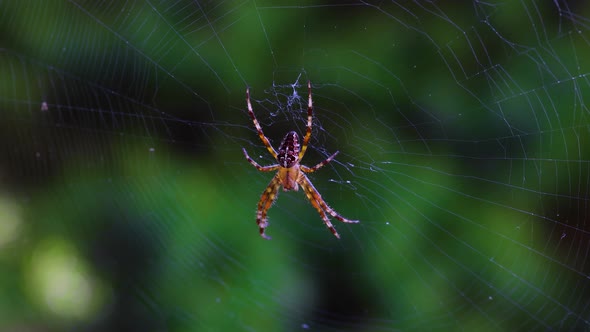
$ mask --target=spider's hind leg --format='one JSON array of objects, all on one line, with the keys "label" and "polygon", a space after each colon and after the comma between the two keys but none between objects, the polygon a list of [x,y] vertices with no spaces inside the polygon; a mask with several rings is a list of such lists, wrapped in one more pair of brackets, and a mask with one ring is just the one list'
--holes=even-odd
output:
[{"label": "spider's hind leg", "polygon": [[268,227],[267,214],[268,211],[278,196],[278,190],[280,186],[280,180],[278,176],[275,176],[271,181],[265,190],[262,194],[261,198],[258,204],[257,215],[256,221],[259,228],[260,236],[270,241],[271,237],[265,234],[265,228]]}]

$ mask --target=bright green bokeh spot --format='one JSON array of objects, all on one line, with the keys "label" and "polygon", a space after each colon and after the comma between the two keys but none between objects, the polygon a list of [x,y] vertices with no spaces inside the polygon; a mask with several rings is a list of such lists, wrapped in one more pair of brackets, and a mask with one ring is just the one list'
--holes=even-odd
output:
[{"label": "bright green bokeh spot", "polygon": [[22,220],[21,211],[18,205],[14,202],[8,198],[0,197],[0,251],[4,249],[8,245],[17,239],[20,233],[22,225]]},{"label": "bright green bokeh spot", "polygon": [[93,276],[86,263],[77,254],[75,248],[61,238],[51,238],[40,242],[33,250],[26,268],[29,287],[29,297],[44,311],[58,319],[69,320],[85,320],[97,313],[104,301],[104,286]]}]

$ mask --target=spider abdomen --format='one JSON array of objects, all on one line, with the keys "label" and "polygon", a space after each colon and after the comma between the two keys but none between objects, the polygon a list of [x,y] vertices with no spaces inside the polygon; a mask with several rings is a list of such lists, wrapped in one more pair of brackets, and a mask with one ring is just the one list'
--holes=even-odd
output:
[{"label": "spider abdomen", "polygon": [[298,163],[299,154],[300,150],[299,139],[298,134],[294,131],[289,131],[285,136],[279,147],[277,155],[277,159],[280,166],[286,168],[290,168],[294,166]]}]

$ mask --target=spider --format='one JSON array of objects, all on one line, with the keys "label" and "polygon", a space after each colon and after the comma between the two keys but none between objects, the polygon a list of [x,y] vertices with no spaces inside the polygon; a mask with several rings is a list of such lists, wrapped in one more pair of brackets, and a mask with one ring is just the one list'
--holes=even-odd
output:
[{"label": "spider", "polygon": [[308,80],[308,112],[307,129],[301,148],[299,144],[299,136],[295,131],[291,131],[286,134],[279,147],[278,152],[274,149],[265,135],[253,112],[250,100],[249,87],[246,91],[248,112],[257,130],[259,136],[269,152],[278,163],[267,166],[261,166],[250,157],[245,148],[242,149],[247,161],[260,171],[267,172],[278,170],[264,191],[258,203],[256,221],[259,228],[260,236],[267,240],[271,237],[265,234],[265,229],[268,225],[267,218],[267,212],[278,196],[279,189],[282,185],[283,191],[298,190],[300,185],[311,204],[318,212],[326,225],[335,237],[339,240],[340,236],[328,218],[325,211],[339,221],[347,223],[356,223],[360,221],[346,219],[339,214],[326,203],[305,174],[314,172],[330,162],[340,152],[337,151],[325,160],[312,167],[301,165],[300,162],[307,150],[312,130],[312,117],[313,109],[311,84]]}]

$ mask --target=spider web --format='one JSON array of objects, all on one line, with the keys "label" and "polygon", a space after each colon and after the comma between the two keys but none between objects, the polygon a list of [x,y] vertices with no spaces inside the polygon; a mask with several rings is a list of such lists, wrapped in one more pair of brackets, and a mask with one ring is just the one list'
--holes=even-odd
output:
[{"label": "spider web", "polygon": [[[585,330],[590,328],[589,140],[588,79],[590,54],[588,5],[574,1],[497,1],[461,3],[374,1],[304,2],[258,1],[85,1],[1,2],[0,7],[0,107],[2,111],[0,161],[0,288],[0,329],[167,331],[222,330],[273,331],[511,330]],[[336,159],[309,177],[328,204],[345,217],[362,221],[358,224],[333,223],[343,239],[335,240],[302,192],[282,192],[269,212],[268,242],[259,238],[255,221],[257,200],[274,174],[259,172],[243,159],[242,146],[262,166],[275,162],[258,138],[245,106],[245,88],[249,85],[255,114],[275,149],[287,131],[306,132],[308,79],[313,85],[314,115],[312,137],[303,164],[311,167],[338,150]]]}]

